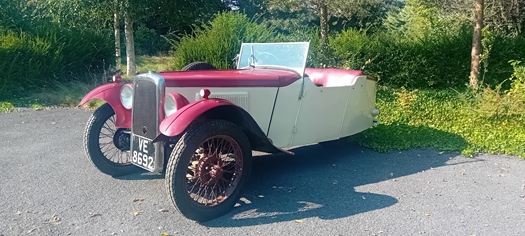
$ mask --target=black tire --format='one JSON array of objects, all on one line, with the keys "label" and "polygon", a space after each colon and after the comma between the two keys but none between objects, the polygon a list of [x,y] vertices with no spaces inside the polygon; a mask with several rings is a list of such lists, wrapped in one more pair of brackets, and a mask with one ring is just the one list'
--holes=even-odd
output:
[{"label": "black tire", "polygon": [[[251,173],[252,160],[250,144],[244,132],[234,124],[224,120],[209,120],[196,124],[192,124],[178,141],[173,150],[169,159],[166,172],[166,187],[173,204],[180,213],[190,219],[201,222],[210,220],[228,213],[240,199]],[[219,152],[223,155],[215,155]]]},{"label": "black tire", "polygon": [[130,163],[131,158],[130,157],[129,151],[122,151],[118,149],[114,142],[114,136],[118,129],[115,126],[115,113],[111,106],[107,103],[95,110],[95,111],[88,121],[86,127],[84,134],[84,148],[88,158],[97,169],[104,173],[115,177],[140,172],[140,168]]},{"label": "black tire", "polygon": [[181,71],[185,71],[202,70],[216,70],[216,67],[208,63],[204,62],[193,62],[185,66],[181,69]]}]

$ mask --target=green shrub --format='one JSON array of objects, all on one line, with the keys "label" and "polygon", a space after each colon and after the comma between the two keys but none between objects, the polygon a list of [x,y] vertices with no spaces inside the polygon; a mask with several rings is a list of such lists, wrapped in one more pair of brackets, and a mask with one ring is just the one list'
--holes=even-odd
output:
[{"label": "green shrub", "polygon": [[398,88],[402,87],[411,88],[438,88],[463,87],[467,81],[470,65],[470,58],[471,36],[467,30],[457,32],[457,36],[444,36],[440,38],[432,37],[416,41],[409,40],[384,33],[377,33],[369,35],[365,32],[349,29],[331,38],[330,45],[338,59],[342,62],[341,67],[364,70],[367,74],[377,77],[382,85]]},{"label": "green shrub", "polygon": [[54,82],[66,82],[79,79],[75,75],[91,72],[103,71],[113,60],[111,41],[102,34],[86,30],[82,31],[64,29],[51,25],[36,27],[30,32],[0,29],[0,70],[2,74],[0,78],[0,98],[10,97],[23,94],[33,89],[52,86]]},{"label": "green shrub", "polygon": [[482,91],[478,93],[468,92],[460,93],[451,89],[441,91],[429,90],[383,89],[378,92],[377,106],[381,111],[380,120],[382,124],[374,127],[362,133],[352,137],[351,139],[364,146],[380,151],[400,150],[414,147],[423,148],[429,147],[447,151],[460,151],[464,154],[470,156],[480,152],[510,154],[525,157],[525,107],[521,106],[518,110],[505,114],[497,112],[487,113],[479,109],[480,105],[494,98]]},{"label": "green shrub", "polygon": [[[137,55],[142,55],[155,56],[164,53],[164,54],[169,51],[170,45],[167,39],[164,38],[153,30],[141,25],[139,25],[135,31],[135,46]],[[124,52],[125,55],[125,49]]]},{"label": "green shrub", "polygon": [[8,102],[0,102],[0,113],[6,113],[11,112],[15,110],[15,108],[12,103]]},{"label": "green shrub", "polygon": [[266,25],[256,23],[248,19],[244,14],[233,12],[219,13],[216,18],[208,25],[198,26],[192,35],[186,35],[181,38],[179,42],[175,44],[174,59],[175,57],[174,69],[179,69],[192,62],[199,61],[204,61],[210,63],[218,68],[224,69],[232,67],[232,60],[239,51],[240,46],[242,42],[271,42],[282,41],[282,37],[275,32],[274,28]]}]

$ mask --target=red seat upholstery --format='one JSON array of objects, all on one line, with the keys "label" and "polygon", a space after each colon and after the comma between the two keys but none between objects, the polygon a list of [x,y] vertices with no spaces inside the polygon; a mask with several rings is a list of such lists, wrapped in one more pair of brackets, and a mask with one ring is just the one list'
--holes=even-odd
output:
[{"label": "red seat upholstery", "polygon": [[323,68],[319,69],[315,68],[305,68],[305,75],[309,77],[314,84],[318,86],[328,87],[349,86],[353,85],[357,77],[364,75],[362,71],[358,70],[335,69],[333,68]]}]

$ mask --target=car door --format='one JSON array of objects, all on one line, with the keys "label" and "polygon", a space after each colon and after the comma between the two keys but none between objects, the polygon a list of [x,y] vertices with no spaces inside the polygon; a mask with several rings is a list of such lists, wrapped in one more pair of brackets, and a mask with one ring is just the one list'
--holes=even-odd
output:
[{"label": "car door", "polygon": [[297,118],[294,127],[294,131],[293,138],[291,142],[291,146],[301,145],[336,139],[340,138],[341,129],[346,111],[350,89],[349,87],[318,87],[313,84],[310,79],[305,78],[304,94],[300,101],[299,107],[297,113]]}]

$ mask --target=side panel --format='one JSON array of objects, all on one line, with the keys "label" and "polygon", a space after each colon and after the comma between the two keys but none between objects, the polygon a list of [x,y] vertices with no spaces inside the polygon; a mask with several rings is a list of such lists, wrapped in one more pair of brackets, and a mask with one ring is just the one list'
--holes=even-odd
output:
[{"label": "side panel", "polygon": [[348,99],[348,104],[346,108],[347,109],[341,131],[341,137],[349,136],[364,131],[373,125],[373,119],[372,112],[375,108],[376,94],[376,81],[368,79],[364,75],[357,78],[356,83],[350,91]]},{"label": "side panel", "polygon": [[300,96],[303,81],[302,79],[288,86],[279,88],[278,94],[276,99],[276,103],[271,124],[269,129],[268,136],[273,142],[274,145],[278,147],[290,147],[293,135],[294,126],[297,118],[297,114],[300,104],[299,96]]},{"label": "side panel", "polygon": [[120,91],[124,83],[108,83],[110,84],[105,84],[98,87],[89,92],[81,101],[78,106],[80,106],[86,103],[92,99],[101,99],[105,101],[112,107],[115,112],[116,118],[115,124],[117,128],[131,128],[131,111],[123,107],[120,101]]},{"label": "side panel", "polygon": [[[214,88],[208,88],[211,92],[210,98],[218,98],[225,99],[242,108],[250,114],[262,130],[266,133],[268,129],[276,95],[277,93],[277,88],[273,87],[235,88]],[[201,88],[176,88],[171,87],[166,88],[166,92],[176,92],[181,94],[187,98],[190,102],[201,100],[199,93]]]},{"label": "side panel", "polygon": [[349,93],[353,87],[348,86],[338,87],[318,87],[313,84],[311,80],[305,78],[305,96],[302,98],[295,129],[295,133],[293,137],[292,146],[308,144],[337,139],[341,137],[341,128],[347,108]]}]

